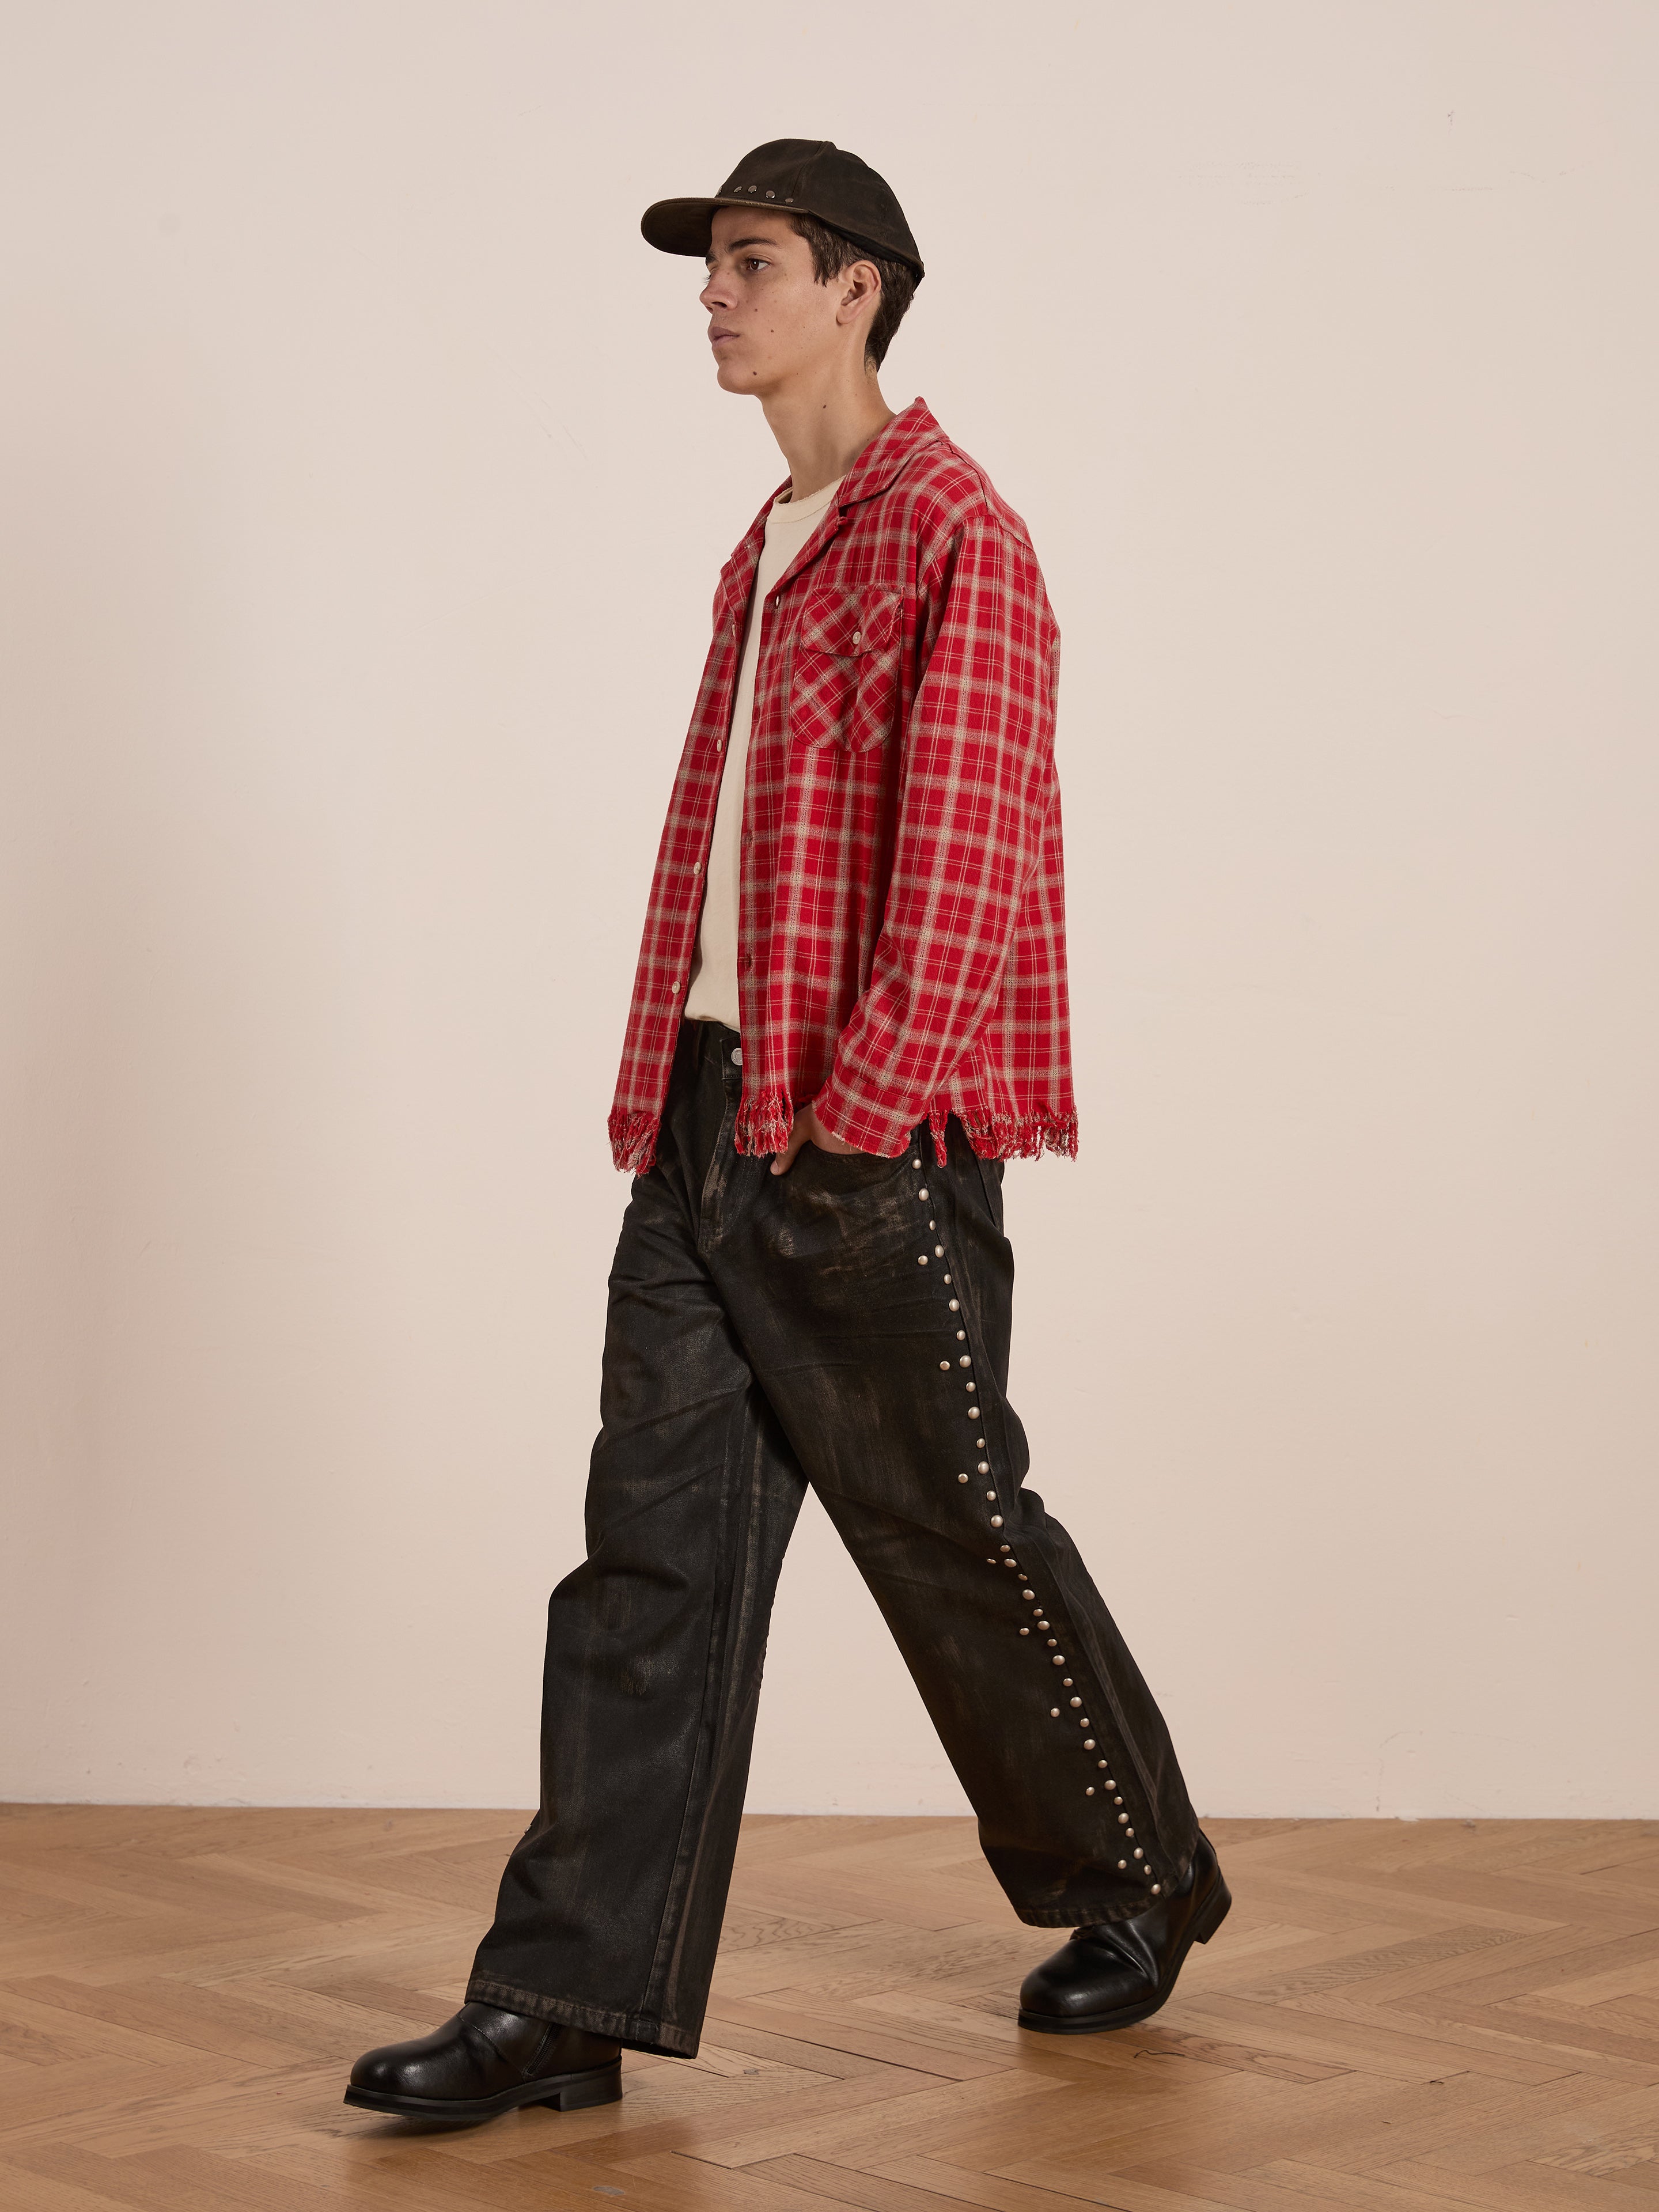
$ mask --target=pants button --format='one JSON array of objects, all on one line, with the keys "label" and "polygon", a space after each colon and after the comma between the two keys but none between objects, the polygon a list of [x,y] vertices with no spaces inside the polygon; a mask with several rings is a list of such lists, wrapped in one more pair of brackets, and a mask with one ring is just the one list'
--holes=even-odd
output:
[{"label": "pants button", "polygon": [[735,1066],[741,1066],[743,1060],[742,1048],[738,1047],[732,1049],[730,1055],[731,1062]]}]

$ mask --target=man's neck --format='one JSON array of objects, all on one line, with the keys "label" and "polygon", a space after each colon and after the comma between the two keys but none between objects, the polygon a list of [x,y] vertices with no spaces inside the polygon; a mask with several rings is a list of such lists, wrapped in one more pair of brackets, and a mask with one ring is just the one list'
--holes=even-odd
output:
[{"label": "man's neck", "polygon": [[895,416],[884,401],[874,374],[860,373],[854,384],[831,378],[820,386],[773,392],[762,401],[766,418],[789,467],[792,498],[805,498],[845,475],[864,447]]}]

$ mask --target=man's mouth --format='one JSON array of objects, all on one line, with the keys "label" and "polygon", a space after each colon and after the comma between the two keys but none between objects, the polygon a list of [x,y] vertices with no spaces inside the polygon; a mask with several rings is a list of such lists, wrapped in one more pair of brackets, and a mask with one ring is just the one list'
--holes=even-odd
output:
[{"label": "man's mouth", "polygon": [[721,343],[737,337],[737,332],[718,326],[711,326],[708,336],[711,345],[717,345]]}]

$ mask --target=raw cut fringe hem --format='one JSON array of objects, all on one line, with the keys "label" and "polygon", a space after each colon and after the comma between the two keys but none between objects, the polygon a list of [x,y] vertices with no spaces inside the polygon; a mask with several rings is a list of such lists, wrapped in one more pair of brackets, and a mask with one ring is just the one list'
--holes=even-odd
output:
[{"label": "raw cut fringe hem", "polygon": [[610,1114],[608,1127],[615,1165],[619,1171],[644,1175],[653,1164],[660,1118],[657,1113],[616,1109]]},{"label": "raw cut fringe hem", "polygon": [[794,1115],[794,1107],[787,1091],[775,1090],[743,1103],[737,1118],[734,1139],[737,1152],[750,1156],[773,1155],[784,1148],[788,1142]]},{"label": "raw cut fringe hem", "polygon": [[[772,1091],[742,1104],[735,1126],[735,1148],[741,1155],[769,1156],[782,1149],[788,1140],[795,1110],[786,1091]],[[615,1164],[619,1171],[644,1175],[653,1164],[660,1122],[659,1114],[617,1109],[610,1114],[608,1128]]]},{"label": "raw cut fringe hem", "polygon": [[[960,1116],[972,1148],[981,1158],[1036,1158],[1047,1152],[1074,1158],[1078,1147],[1077,1115],[1039,1111],[1022,1115]],[[742,1105],[734,1133],[736,1151],[748,1156],[769,1156],[782,1149],[788,1141],[794,1110],[787,1091],[773,1091]],[[614,1162],[619,1171],[643,1175],[653,1164],[661,1116],[651,1112],[614,1110],[608,1120]],[[947,1111],[932,1110],[927,1116],[941,1154]]]},{"label": "raw cut fringe hem", "polygon": [[1039,1111],[1018,1116],[960,1117],[973,1149],[981,1158],[1037,1158],[1046,1152],[1073,1158],[1078,1150],[1078,1124],[1075,1112],[1061,1115]]}]

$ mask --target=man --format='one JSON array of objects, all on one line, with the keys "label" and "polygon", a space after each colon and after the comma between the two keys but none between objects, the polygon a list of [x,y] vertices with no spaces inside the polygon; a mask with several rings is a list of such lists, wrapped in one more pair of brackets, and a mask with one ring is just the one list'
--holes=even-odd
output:
[{"label": "man", "polygon": [[1024,526],[918,400],[896,416],[881,398],[877,370],[924,269],[898,202],[879,175],[828,143],[782,140],[757,148],[713,198],[658,202],[642,219],[653,246],[706,258],[708,336],[721,388],[757,397],[790,469],[720,577],[709,652],[657,860],[610,1133],[617,1165],[636,1173],[611,1278],[601,1407],[586,1504],[587,1556],[550,1601],[540,1810],[509,1858],[461,2012],[428,2038],[369,2053],[352,2072],[349,2104],[460,2122],[536,2102],[567,2108],[619,2095],[619,2048],[696,2055],[738,1834],[769,1611],[784,1549],[807,1485],[816,1489],[891,1628],[977,1815],[984,1852],[1021,1919],[1076,1932],[1022,1987],[1020,2024],[1049,2033],[1094,2032],[1139,2020],[1164,2002],[1191,1942],[1208,1940],[1231,1902],[1155,1704],[1069,1538],[1027,1489],[1024,1434],[1006,1398],[1012,1262],[1001,1222],[1004,1159],[1075,1149],[1065,975],[1060,810],[1052,752],[1059,638]]}]

